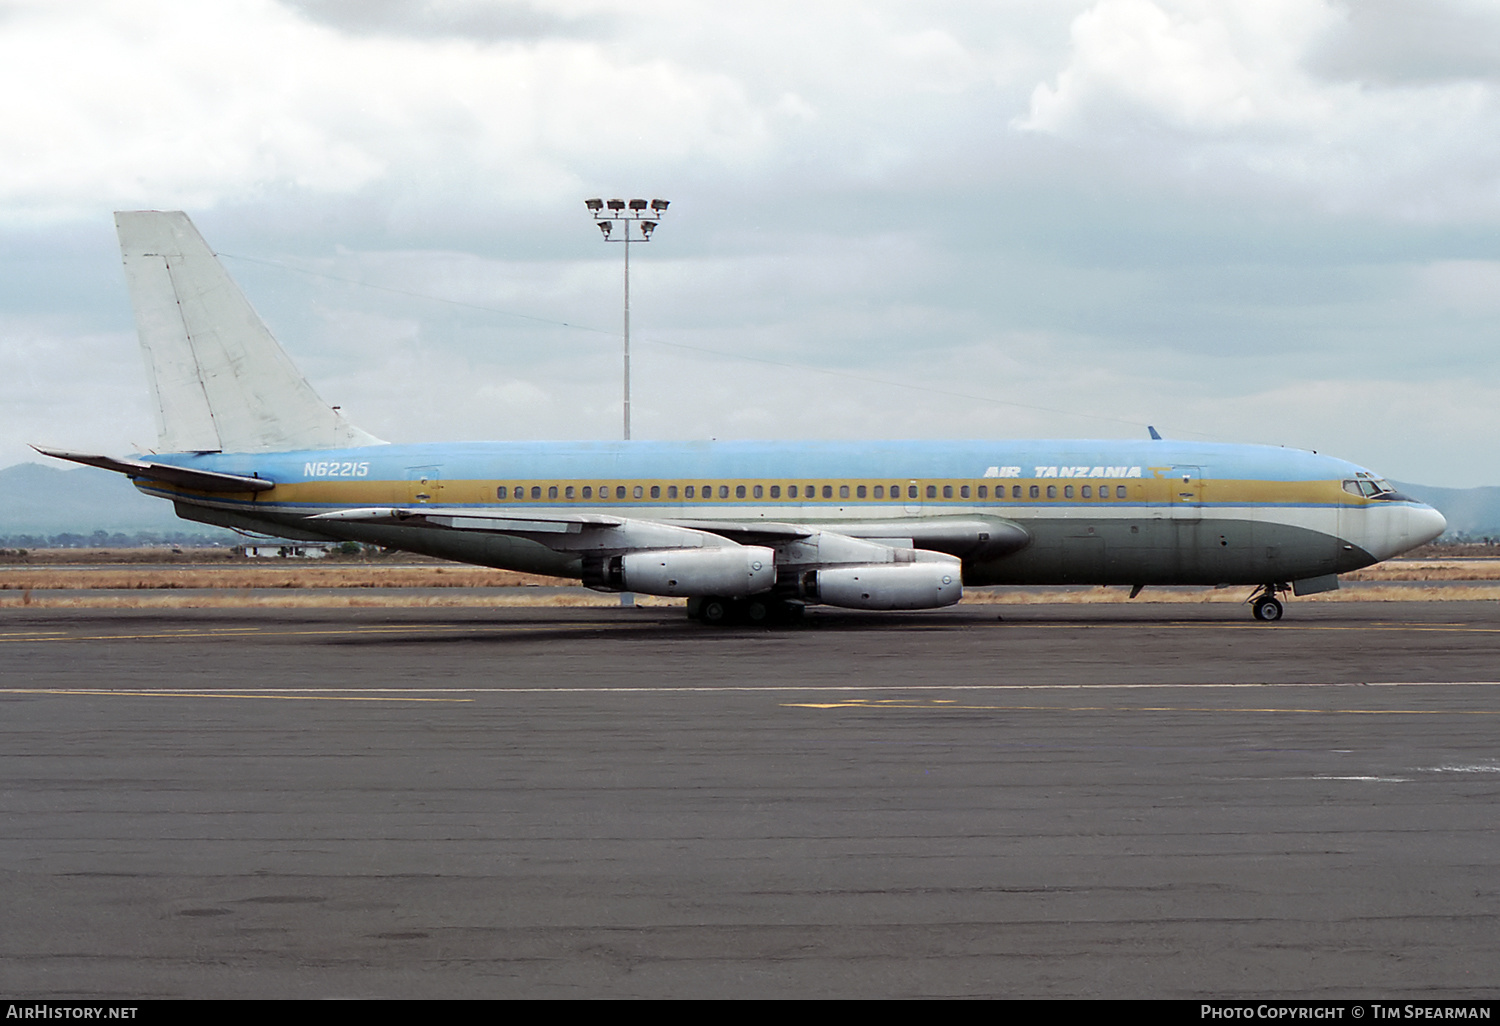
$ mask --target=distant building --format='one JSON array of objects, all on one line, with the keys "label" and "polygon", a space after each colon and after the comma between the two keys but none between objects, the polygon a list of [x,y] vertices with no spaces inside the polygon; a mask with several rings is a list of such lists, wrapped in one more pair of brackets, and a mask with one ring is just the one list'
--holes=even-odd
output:
[{"label": "distant building", "polygon": [[313,559],[325,558],[335,546],[317,543],[274,543],[270,544],[247,545],[239,550],[248,558],[290,558]]}]

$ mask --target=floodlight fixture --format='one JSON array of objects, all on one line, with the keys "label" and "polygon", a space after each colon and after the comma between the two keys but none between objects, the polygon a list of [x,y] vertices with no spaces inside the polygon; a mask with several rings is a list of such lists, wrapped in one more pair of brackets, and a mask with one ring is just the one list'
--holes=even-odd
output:
[{"label": "floodlight fixture", "polygon": [[[623,436],[628,441],[631,436],[630,333],[630,244],[634,235],[637,242],[649,242],[669,204],[668,200],[632,198],[628,202],[628,214],[626,200],[617,198],[608,199],[592,198],[584,201],[599,227],[605,242],[624,242],[623,371]],[[615,221],[619,222],[621,232],[619,238],[613,237]]]}]

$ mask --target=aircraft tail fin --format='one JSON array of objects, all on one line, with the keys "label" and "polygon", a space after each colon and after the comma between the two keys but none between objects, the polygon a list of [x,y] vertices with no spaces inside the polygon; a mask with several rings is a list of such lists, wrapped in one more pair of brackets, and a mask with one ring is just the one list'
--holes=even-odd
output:
[{"label": "aircraft tail fin", "polygon": [[139,211],[116,213],[115,219],[159,430],[159,452],[209,451],[254,452],[354,447],[383,444],[320,399],[250,305],[186,215],[181,212]]}]

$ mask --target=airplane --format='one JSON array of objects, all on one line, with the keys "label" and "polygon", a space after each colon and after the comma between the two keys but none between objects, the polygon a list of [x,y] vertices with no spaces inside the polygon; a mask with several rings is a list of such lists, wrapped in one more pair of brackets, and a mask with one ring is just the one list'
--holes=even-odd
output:
[{"label": "airplane", "polygon": [[1147,439],[1078,441],[679,442],[472,442],[456,444],[389,444],[360,429],[317,396],[183,212],[137,211],[114,215],[160,436],[157,451],[121,458],[35,447],[45,455],[122,473],[143,493],[171,501],[182,519],[292,539],[359,542],[479,565],[577,579],[592,589],[686,598],[689,615],[707,624],[791,622],[812,604],[867,610],[927,610],[957,603],[966,585],[1119,585],[1132,589],[1166,585],[1249,586],[1252,616],[1268,623],[1282,618],[1284,592],[1305,595],[1337,589],[1339,576],[1427,543],[1446,530],[1445,517],[1360,466],[1314,452],[1266,446]]}]

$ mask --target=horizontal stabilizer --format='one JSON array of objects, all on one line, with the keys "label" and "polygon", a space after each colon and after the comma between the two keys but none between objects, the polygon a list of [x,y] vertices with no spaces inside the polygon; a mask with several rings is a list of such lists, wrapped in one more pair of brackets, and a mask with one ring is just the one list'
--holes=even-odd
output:
[{"label": "horizontal stabilizer", "polygon": [[261,478],[184,468],[165,464],[56,450],[33,446],[36,451],[48,456],[121,473],[137,479],[152,480],[201,491],[225,493],[259,492],[275,488],[275,482]]}]

